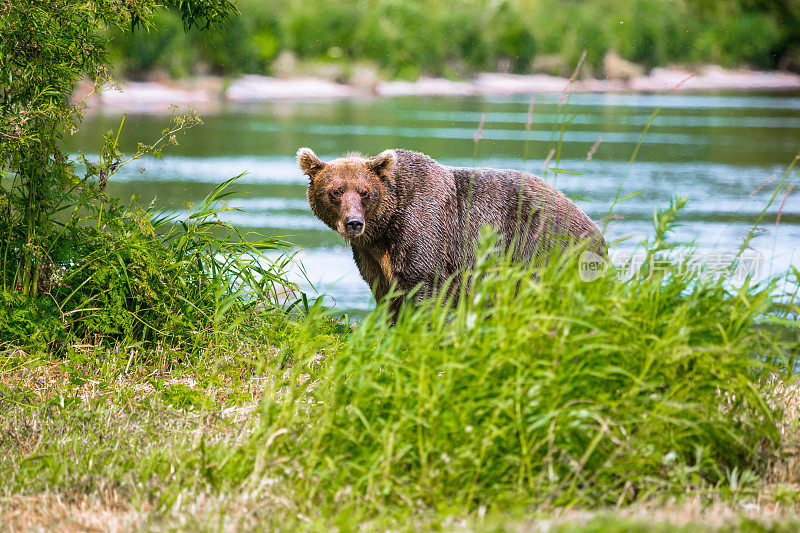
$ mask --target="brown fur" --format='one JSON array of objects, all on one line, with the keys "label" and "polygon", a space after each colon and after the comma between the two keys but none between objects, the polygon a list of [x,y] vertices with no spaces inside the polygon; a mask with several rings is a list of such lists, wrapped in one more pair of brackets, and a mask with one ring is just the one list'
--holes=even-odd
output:
[{"label": "brown fur", "polygon": [[[387,150],[372,158],[351,154],[324,164],[308,147],[298,150],[298,161],[303,172],[309,176],[308,200],[314,215],[350,241],[354,259],[362,276],[378,300],[386,295],[394,283],[401,293],[418,287],[418,299],[432,294],[437,283],[470,266],[475,260],[474,242],[481,227],[488,224],[495,227],[506,246],[514,242],[514,254],[521,261],[537,260],[564,249],[572,243],[589,239],[592,249],[603,251],[605,244],[597,228],[585,214],[559,191],[539,178],[519,171],[484,168],[462,168],[443,166],[424,154],[403,150]],[[345,228],[346,220],[364,220],[363,233],[357,234]],[[397,307],[403,300],[400,296],[392,306]]]}]

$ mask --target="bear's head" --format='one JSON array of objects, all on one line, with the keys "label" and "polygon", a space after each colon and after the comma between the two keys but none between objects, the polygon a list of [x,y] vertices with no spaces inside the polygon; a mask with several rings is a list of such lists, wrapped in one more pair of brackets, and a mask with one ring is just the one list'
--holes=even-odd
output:
[{"label": "bear's head", "polygon": [[310,179],[308,191],[308,200],[313,213],[327,225],[347,239],[354,239],[373,234],[379,222],[385,217],[394,201],[394,170],[397,160],[395,152],[389,149],[370,159],[356,154],[343,157],[326,163],[321,161],[310,148],[300,148],[297,153],[298,163],[301,169]]}]

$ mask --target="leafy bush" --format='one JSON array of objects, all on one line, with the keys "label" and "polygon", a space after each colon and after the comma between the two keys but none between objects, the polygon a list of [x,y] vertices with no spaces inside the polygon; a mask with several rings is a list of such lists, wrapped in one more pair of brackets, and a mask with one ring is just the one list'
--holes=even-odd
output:
[{"label": "leafy bush", "polygon": [[83,339],[103,340],[109,344],[138,342],[144,345],[186,343],[190,346],[208,341],[208,335],[220,335],[258,314],[281,313],[286,299],[290,298],[295,285],[285,280],[284,273],[288,258],[276,261],[267,259],[264,252],[285,250],[285,245],[279,241],[250,234],[249,240],[229,225],[218,220],[217,215],[226,209],[221,202],[233,191],[227,190],[234,180],[229,180],[217,188],[201,203],[189,212],[187,220],[179,222],[139,206],[135,202],[123,209],[116,200],[102,203],[109,225],[102,231],[87,231],[77,249],[85,253],[65,270],[63,284],[51,291],[62,310],[74,335]]},{"label": "leafy bush", "polygon": [[[223,210],[230,180],[221,185],[180,223],[133,204],[123,210],[118,200],[107,197],[106,184],[121,166],[147,153],[160,157],[165,146],[178,143],[176,134],[201,122],[197,115],[172,116],[161,137],[151,145],[139,144],[136,153],[127,156],[116,147],[120,131],[106,133],[99,162],[83,160],[87,172],[79,177],[74,162],[61,152],[60,137],[77,126],[80,109],[71,103],[72,88],[81,75],[92,76],[99,85],[108,81],[107,28],[123,30],[160,24],[173,41],[183,39],[184,30],[216,26],[235,9],[228,0],[201,2],[166,2],[180,14],[163,14],[156,9],[165,5],[147,0],[130,6],[99,0],[87,2],[0,2],[0,78],[4,84],[0,101],[0,296],[0,344],[40,349],[45,345],[58,354],[66,342],[179,346],[191,350],[240,326],[243,321],[259,316],[262,321],[291,298],[293,286],[282,277],[285,262],[268,260],[262,252],[281,248],[281,242],[256,235],[244,236],[215,217]],[[133,44],[143,69],[156,63],[165,41],[146,39]]]}]

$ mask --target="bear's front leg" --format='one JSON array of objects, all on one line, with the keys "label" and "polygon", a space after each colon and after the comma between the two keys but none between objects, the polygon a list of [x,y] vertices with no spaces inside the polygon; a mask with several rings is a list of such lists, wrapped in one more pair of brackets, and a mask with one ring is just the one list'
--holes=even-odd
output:
[{"label": "bear's front leg", "polygon": [[[401,293],[409,289],[399,275],[395,262],[397,258],[392,257],[389,246],[382,243],[373,243],[367,248],[352,246],[353,256],[363,279],[368,283],[377,302],[381,302],[391,290]],[[394,320],[405,299],[403,293],[393,297],[390,306],[390,313]]]}]

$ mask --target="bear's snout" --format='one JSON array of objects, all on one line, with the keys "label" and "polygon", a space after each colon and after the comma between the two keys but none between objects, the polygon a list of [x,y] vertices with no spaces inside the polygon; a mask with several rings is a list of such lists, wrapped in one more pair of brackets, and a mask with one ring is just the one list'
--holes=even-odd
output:
[{"label": "bear's snout", "polygon": [[364,221],[363,217],[359,216],[349,216],[344,220],[345,233],[349,236],[353,237],[361,235],[364,229]]}]

